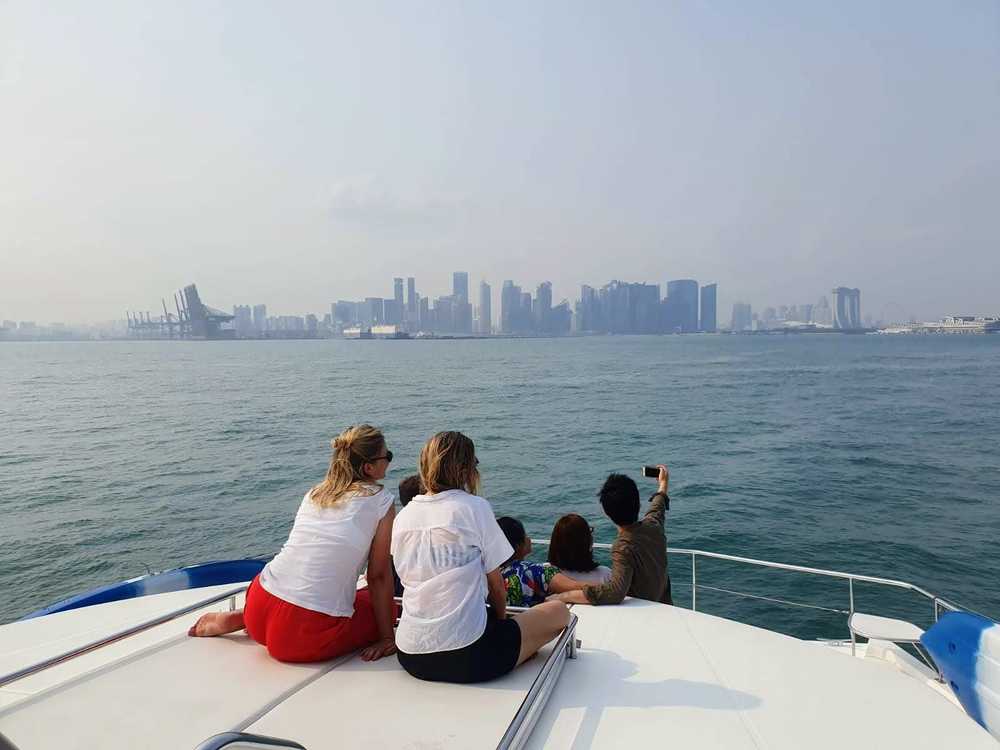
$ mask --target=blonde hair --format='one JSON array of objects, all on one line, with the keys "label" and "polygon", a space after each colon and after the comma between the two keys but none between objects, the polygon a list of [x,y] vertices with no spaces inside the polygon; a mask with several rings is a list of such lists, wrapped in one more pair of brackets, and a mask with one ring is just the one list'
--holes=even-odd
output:
[{"label": "blonde hair", "polygon": [[419,460],[419,475],[424,491],[429,495],[451,489],[461,489],[473,494],[478,493],[480,479],[473,441],[462,433],[453,431],[437,433],[427,441],[421,452]]},{"label": "blonde hair", "polygon": [[331,507],[352,490],[363,490],[365,485],[381,486],[374,483],[363,471],[364,464],[372,462],[381,455],[385,447],[384,437],[380,430],[368,424],[361,424],[347,428],[331,442],[333,453],[326,477],[311,490],[310,497],[313,503],[321,507]]}]

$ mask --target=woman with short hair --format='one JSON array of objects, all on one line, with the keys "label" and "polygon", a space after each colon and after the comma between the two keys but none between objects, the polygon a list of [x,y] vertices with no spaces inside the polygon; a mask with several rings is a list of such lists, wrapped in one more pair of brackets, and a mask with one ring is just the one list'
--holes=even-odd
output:
[{"label": "woman with short hair", "polygon": [[596,562],[593,556],[593,529],[583,517],[575,513],[570,513],[563,516],[556,522],[551,535],[548,551],[548,562],[568,577],[579,582],[589,584],[604,584],[611,578],[611,569]]},{"label": "woman with short hair", "polygon": [[399,661],[406,671],[419,679],[459,683],[483,682],[504,675],[536,653],[545,644],[557,637],[569,620],[568,608],[560,602],[547,602],[509,619],[506,615],[506,594],[500,568],[514,553],[496,521],[490,504],[477,494],[480,480],[473,441],[459,432],[440,432],[427,441],[420,454],[419,471],[424,492],[416,497],[399,513],[392,531],[391,553],[403,586],[402,613],[396,635]]},{"label": "woman with short hair", "polygon": [[[393,458],[380,431],[368,424],[349,427],[332,441],[333,454],[325,479],[305,494],[286,543],[249,586],[243,611],[204,614],[188,633],[193,636],[214,636],[246,629],[251,638],[267,648],[271,657],[284,662],[321,662],[363,647],[362,658],[371,661],[395,652],[393,586],[389,550],[394,513],[394,496],[378,483],[384,477]],[[358,578],[367,566],[367,588],[357,590]]]}]

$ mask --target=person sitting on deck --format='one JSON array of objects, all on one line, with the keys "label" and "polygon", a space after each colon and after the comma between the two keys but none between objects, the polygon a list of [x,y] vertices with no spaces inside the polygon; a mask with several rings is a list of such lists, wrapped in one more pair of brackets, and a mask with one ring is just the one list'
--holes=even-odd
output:
[{"label": "person sitting on deck", "polygon": [[612,574],[609,582],[599,585],[588,585],[581,590],[556,594],[551,598],[567,603],[603,605],[621,603],[626,596],[672,604],[670,581],[668,577],[665,526],[665,512],[669,506],[668,489],[669,473],[666,466],[659,465],[659,484],[657,492],[651,497],[651,504],[643,519],[639,520],[640,500],[637,486],[631,478],[620,474],[610,474],[599,492],[600,501],[605,512],[618,528],[618,535],[612,546]]},{"label": "person sitting on deck", "polygon": [[548,563],[558,569],[566,576],[584,584],[602,584],[611,579],[611,569],[596,562],[593,555],[593,529],[585,518],[575,513],[570,513],[563,516],[556,522],[551,535],[548,550]]},{"label": "person sitting on deck", "polygon": [[[249,637],[266,647],[273,658],[286,662],[325,661],[361,648],[363,660],[374,660],[395,652],[393,599],[389,545],[394,515],[394,497],[379,484],[393,457],[380,430],[365,424],[346,429],[332,442],[333,454],[325,479],[304,495],[287,542],[249,586],[243,611],[210,613],[202,616],[188,632],[193,636],[215,636],[246,629]],[[358,578],[367,563],[367,588],[357,589]]]},{"label": "person sitting on deck", "polygon": [[[393,526],[391,553],[404,587],[402,613],[396,633],[399,662],[408,673],[420,679],[458,683],[484,682],[504,675],[536,653],[541,647],[558,636],[569,622],[569,609],[561,602],[547,602],[510,619],[506,617],[506,594],[499,569],[514,553],[496,522],[490,503],[476,494],[480,482],[473,440],[458,432],[440,432],[427,441],[420,454],[419,471],[424,490],[400,512]],[[492,609],[486,606],[487,595]]]},{"label": "person sitting on deck", "polygon": [[532,541],[527,535],[521,522],[513,518],[504,516],[496,521],[514,550],[512,558],[505,563],[501,570],[509,606],[530,607],[543,603],[550,593],[558,593],[582,588],[583,584],[568,577],[552,566],[525,561],[532,550]]},{"label": "person sitting on deck", "polygon": [[[398,494],[401,506],[405,508],[413,497],[422,493],[422,487],[420,483],[420,479],[418,475],[410,475],[401,480],[398,486]],[[392,566],[392,573],[394,585],[394,596],[401,597],[403,593],[403,587],[393,563]]]}]

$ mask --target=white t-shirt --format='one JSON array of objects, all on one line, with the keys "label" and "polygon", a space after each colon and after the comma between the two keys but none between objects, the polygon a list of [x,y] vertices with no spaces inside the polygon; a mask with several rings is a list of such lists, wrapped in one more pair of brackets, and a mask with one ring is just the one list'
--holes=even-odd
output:
[{"label": "white t-shirt", "polygon": [[[607,582],[611,578],[612,570],[605,566],[600,565],[593,570],[588,572],[559,569],[562,574],[581,583],[595,584],[599,585]],[[547,562],[546,567],[551,567]]]},{"label": "white t-shirt", "polygon": [[260,574],[259,584],[271,594],[300,607],[338,617],[352,617],[358,577],[365,568],[377,525],[393,505],[395,495],[376,486],[370,486],[371,495],[357,494],[343,498],[331,507],[322,507],[314,503],[307,492],[300,506],[288,539],[277,556],[268,563]]},{"label": "white t-shirt", "polygon": [[400,512],[394,521],[391,548],[394,563],[404,589],[401,618],[396,633],[396,643],[401,651],[411,654],[434,653],[462,648],[476,641],[485,632],[487,613],[485,603],[488,591],[485,574],[497,568],[513,555],[513,550],[497,523],[491,506],[485,499],[459,490],[449,490],[433,495],[418,495]]}]

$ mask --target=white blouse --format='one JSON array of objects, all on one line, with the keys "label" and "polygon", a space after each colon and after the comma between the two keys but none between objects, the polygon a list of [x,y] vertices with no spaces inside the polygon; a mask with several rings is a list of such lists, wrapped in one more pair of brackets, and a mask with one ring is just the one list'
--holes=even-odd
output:
[{"label": "white blouse", "polygon": [[391,548],[394,563],[404,589],[401,618],[396,633],[396,644],[403,653],[422,654],[459,649],[476,641],[485,632],[487,613],[485,603],[487,595],[486,573],[498,568],[513,555],[513,550],[497,523],[491,506],[485,499],[459,490],[450,490],[433,495],[418,495],[400,512],[394,521]]},{"label": "white blouse", "polygon": [[278,555],[267,564],[260,574],[259,583],[266,591],[285,601],[307,609],[339,617],[353,616],[358,576],[365,570],[374,534],[379,523],[393,505],[395,495],[381,488],[371,486],[372,495],[356,494],[343,498],[331,507],[318,507],[310,498],[310,492],[304,496],[288,538]]}]

